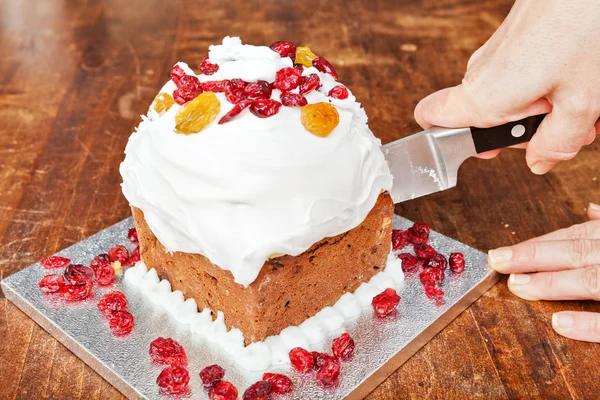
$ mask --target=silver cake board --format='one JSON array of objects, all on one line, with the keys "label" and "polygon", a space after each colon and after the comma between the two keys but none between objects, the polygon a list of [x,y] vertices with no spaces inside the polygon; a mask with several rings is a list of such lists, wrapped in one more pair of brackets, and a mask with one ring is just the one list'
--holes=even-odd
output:
[{"label": "silver cake board", "polygon": [[[199,379],[199,371],[205,366],[216,363],[224,367],[226,371],[225,379],[231,381],[238,389],[241,396],[246,388],[261,378],[262,372],[251,372],[239,367],[229,355],[203,340],[192,335],[186,327],[179,324],[166,313],[146,300],[145,296],[120,280],[111,288],[94,288],[94,298],[78,304],[66,304],[41,293],[37,284],[44,275],[59,271],[43,269],[38,262],[0,281],[6,297],[128,398],[161,399],[155,380],[162,368],[151,364],[148,354],[149,343],[157,337],[173,337],[185,347],[189,360],[191,398],[200,399],[209,398]],[[357,343],[353,359],[343,363],[339,383],[333,388],[322,389],[311,375],[301,375],[284,366],[268,368],[270,372],[283,372],[291,378],[296,388],[290,399],[361,399],[367,395],[479,297],[496,283],[498,277],[487,265],[487,255],[432,230],[430,239],[432,247],[446,256],[453,252],[461,252],[465,255],[466,269],[461,275],[448,272],[443,288],[445,294],[441,303],[426,298],[417,274],[408,274],[399,294],[402,298],[396,313],[383,319],[374,318],[372,310],[364,309],[358,318],[344,326]],[[58,253],[71,259],[73,263],[88,265],[95,255],[106,252],[117,243],[127,245],[127,230],[134,225],[132,219],[128,218]],[[113,290],[122,290],[128,298],[130,312],[135,316],[135,331],[130,335],[121,339],[112,335],[96,306],[98,300],[105,293]],[[411,221],[395,216],[394,229],[406,229],[412,225]],[[328,335],[322,350],[326,350],[338,332]]]}]

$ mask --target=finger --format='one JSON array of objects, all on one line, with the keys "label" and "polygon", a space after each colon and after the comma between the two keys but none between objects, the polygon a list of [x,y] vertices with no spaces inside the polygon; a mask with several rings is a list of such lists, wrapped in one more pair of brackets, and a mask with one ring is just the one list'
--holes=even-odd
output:
[{"label": "finger", "polygon": [[454,87],[443,89],[428,96],[417,104],[414,114],[416,121],[425,129],[433,125],[453,128],[474,126],[479,127],[488,127],[501,125],[512,121],[516,121],[531,115],[549,113],[552,107],[545,98],[529,102],[515,102],[509,99],[498,99],[499,103],[507,105],[508,109],[500,109],[489,102],[489,93],[476,89],[471,85],[462,84]]},{"label": "finger", "polygon": [[595,221],[600,220],[600,205],[592,203],[590,203],[588,207],[588,216],[591,220]]},{"label": "finger", "polygon": [[590,131],[587,136],[585,141],[585,145],[589,145],[593,143],[595,140],[597,135],[596,126],[594,126]]},{"label": "finger", "polygon": [[572,270],[566,270],[554,272],[543,272],[528,274],[511,274],[508,280],[508,288],[516,295],[527,300],[600,300],[600,266],[593,266],[584,268]]},{"label": "finger", "polygon": [[551,241],[538,242],[532,241],[525,242],[509,247],[501,248],[489,251],[489,263],[492,268],[502,273],[523,273],[545,271],[553,271],[578,268],[600,264],[600,239],[577,239],[575,240]]},{"label": "finger", "polygon": [[590,342],[600,342],[600,314],[587,312],[564,311],[562,312],[554,313],[552,319],[552,326],[557,333],[571,339]]},{"label": "finger", "polygon": [[475,157],[482,159],[490,159],[495,158],[499,154],[501,150],[490,150],[492,151],[488,151],[477,154]]},{"label": "finger", "polygon": [[586,104],[582,105],[574,105],[560,104],[554,106],[552,110],[544,119],[529,143],[526,155],[527,162],[532,172],[539,175],[547,172],[560,161],[572,159],[585,143],[589,133],[597,120],[598,116],[592,108],[588,108]]},{"label": "finger", "polygon": [[[543,235],[532,239],[527,240],[527,242],[544,242],[551,241],[572,240],[585,239],[583,238],[592,239],[600,239],[600,221],[590,221],[580,224],[578,224]],[[591,210],[594,207],[590,204],[588,208],[588,215],[590,215]],[[597,211],[599,219],[600,217],[600,211]],[[591,215],[589,219],[595,219],[591,217]]]}]

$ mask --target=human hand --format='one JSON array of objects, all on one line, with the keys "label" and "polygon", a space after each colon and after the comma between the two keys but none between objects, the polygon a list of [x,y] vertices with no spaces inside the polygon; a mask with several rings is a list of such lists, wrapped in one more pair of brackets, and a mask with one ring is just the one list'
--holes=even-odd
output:
[{"label": "human hand", "polygon": [[[489,251],[489,262],[492,268],[502,273],[511,274],[508,280],[508,287],[516,295],[527,300],[593,300],[600,301],[600,205],[590,204],[588,211],[590,221],[538,237],[513,246]],[[557,333],[573,339],[600,343],[600,313],[566,311],[553,314],[552,326]]]},{"label": "human hand", "polygon": [[[549,113],[526,148],[527,163],[535,174],[547,173],[557,162],[573,158],[583,146],[591,143],[600,129],[600,52],[597,47],[600,42],[600,9],[596,0],[547,0],[541,1],[517,0],[506,19],[490,39],[471,56],[462,84],[436,92],[422,100],[415,109],[415,119],[424,128],[434,125],[449,127],[487,127],[500,125],[533,115]],[[485,153],[484,159],[495,156],[499,151]]]}]

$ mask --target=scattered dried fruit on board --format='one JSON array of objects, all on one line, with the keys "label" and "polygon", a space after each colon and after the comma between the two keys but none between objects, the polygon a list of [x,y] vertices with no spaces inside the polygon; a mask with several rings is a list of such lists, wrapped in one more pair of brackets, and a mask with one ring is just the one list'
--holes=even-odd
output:
[{"label": "scattered dried fruit on board", "polygon": [[400,300],[400,298],[394,289],[388,288],[378,295],[373,298],[372,303],[373,308],[376,314],[380,317],[384,317],[388,315],[395,310]]},{"label": "scattered dried fruit on board", "polygon": [[315,361],[312,353],[300,347],[297,347],[290,350],[289,355],[291,364],[297,371],[301,373],[305,373],[312,369]]},{"label": "scattered dried fruit on board", "polygon": [[71,261],[69,258],[58,256],[51,256],[49,257],[43,258],[40,262],[42,266],[43,267],[47,269],[52,269],[61,268],[65,267],[71,263]]},{"label": "scattered dried fruit on board", "polygon": [[63,275],[57,274],[51,274],[43,277],[38,284],[42,292],[47,293],[55,293],[61,290],[66,284]]}]

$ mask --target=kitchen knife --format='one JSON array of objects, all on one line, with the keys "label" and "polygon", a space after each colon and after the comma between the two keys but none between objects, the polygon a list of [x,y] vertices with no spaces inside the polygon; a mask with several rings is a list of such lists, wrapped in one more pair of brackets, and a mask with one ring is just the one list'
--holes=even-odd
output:
[{"label": "kitchen knife", "polygon": [[466,159],[482,152],[498,149],[527,142],[531,139],[544,118],[546,114],[541,114],[499,126],[488,128],[451,128],[433,127],[421,132],[385,145],[382,150],[388,162],[394,179],[391,195],[395,203],[420,197],[456,186],[458,169]]}]

